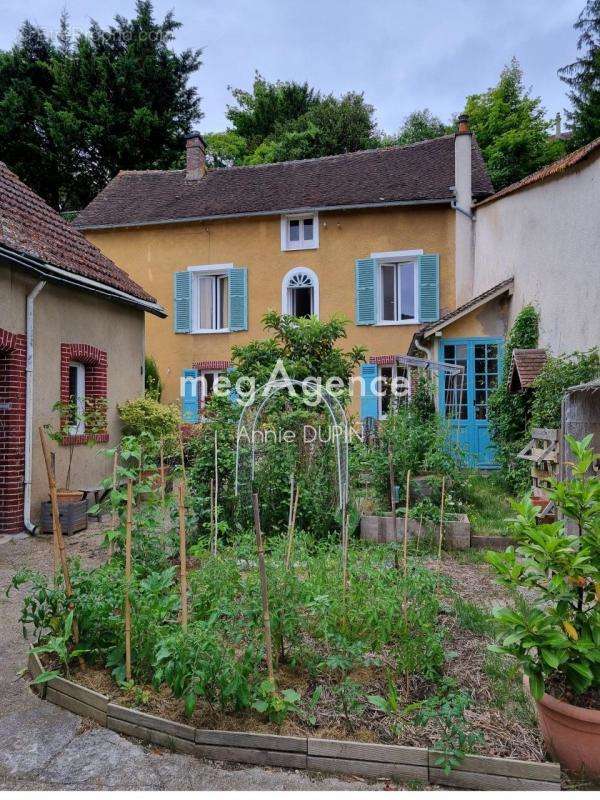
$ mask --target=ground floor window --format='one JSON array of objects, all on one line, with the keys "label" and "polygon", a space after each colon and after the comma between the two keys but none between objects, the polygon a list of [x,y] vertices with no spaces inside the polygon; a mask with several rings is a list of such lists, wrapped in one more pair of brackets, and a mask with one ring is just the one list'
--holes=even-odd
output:
[{"label": "ground floor window", "polygon": [[80,435],[85,433],[85,365],[79,362],[71,362],[69,365],[69,420],[70,426],[69,431],[71,435]]},{"label": "ground floor window", "polygon": [[409,370],[404,365],[381,365],[378,370],[379,376],[379,386],[381,395],[378,399],[379,406],[378,411],[378,415],[380,419],[385,419],[388,415],[390,409],[398,408],[400,404],[407,403],[410,398],[410,377]]},{"label": "ground floor window", "polygon": [[199,403],[200,409],[203,409],[213,395],[219,377],[223,372],[220,370],[202,370],[199,374]]},{"label": "ground floor window", "polygon": [[68,427],[69,433],[62,440],[63,445],[82,444],[90,438],[98,442],[108,442],[107,422],[108,374],[108,364],[107,353],[94,346],[82,343],[61,343],[61,377],[60,400],[62,407],[67,407],[66,417],[61,420],[61,427]]}]

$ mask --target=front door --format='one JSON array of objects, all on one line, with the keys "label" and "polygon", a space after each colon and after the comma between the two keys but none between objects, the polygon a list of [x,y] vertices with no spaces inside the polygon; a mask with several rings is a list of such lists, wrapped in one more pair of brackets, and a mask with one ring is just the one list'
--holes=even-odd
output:
[{"label": "front door", "polygon": [[475,468],[490,469],[495,467],[495,455],[489,432],[488,411],[488,396],[497,387],[501,369],[503,339],[481,338],[460,339],[443,339],[440,344],[440,360],[447,363],[460,365],[466,369],[463,382],[441,372],[439,404],[440,412],[448,420],[453,434],[463,450],[467,464]]}]

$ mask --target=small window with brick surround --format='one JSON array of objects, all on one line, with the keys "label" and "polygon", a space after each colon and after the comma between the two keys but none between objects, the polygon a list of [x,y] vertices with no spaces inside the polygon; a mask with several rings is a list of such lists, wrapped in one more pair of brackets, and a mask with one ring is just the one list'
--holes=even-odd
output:
[{"label": "small window with brick surround", "polygon": [[[69,427],[69,434],[62,439],[63,445],[83,444],[91,440],[98,442],[107,442],[109,437],[107,432],[106,407],[108,392],[107,379],[108,365],[106,352],[90,345],[79,343],[62,343],[61,348],[61,392],[60,401],[62,405],[67,404],[73,407],[72,418],[63,420],[62,424]],[[91,420],[87,431],[85,419]]]}]

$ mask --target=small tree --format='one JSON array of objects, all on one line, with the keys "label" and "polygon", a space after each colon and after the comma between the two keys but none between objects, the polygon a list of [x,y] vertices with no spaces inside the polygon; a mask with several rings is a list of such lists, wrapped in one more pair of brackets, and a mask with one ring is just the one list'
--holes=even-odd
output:
[{"label": "small tree", "polygon": [[59,445],[68,445],[68,456],[66,473],[63,489],[70,490],[72,465],[76,445],[82,444],[75,432],[80,427],[83,431],[85,445],[93,446],[96,442],[96,436],[105,433],[107,424],[106,411],[107,405],[105,399],[101,398],[86,399],[82,408],[75,399],[71,398],[67,401],[57,401],[51,409],[59,414],[59,424],[55,427],[49,424],[45,425],[44,429],[49,437]]},{"label": "small tree", "polygon": [[559,77],[571,88],[568,95],[573,109],[567,112],[567,118],[572,128],[572,137],[568,145],[573,149],[582,146],[600,136],[600,0],[588,0],[574,27],[579,33],[577,47],[580,55],[576,61],[558,70]]}]

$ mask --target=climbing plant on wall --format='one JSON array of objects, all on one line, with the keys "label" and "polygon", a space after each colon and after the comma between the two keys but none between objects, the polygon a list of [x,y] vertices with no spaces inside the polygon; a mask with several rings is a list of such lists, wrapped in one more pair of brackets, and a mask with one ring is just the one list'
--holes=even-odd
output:
[{"label": "climbing plant on wall", "polygon": [[503,372],[499,386],[489,399],[488,411],[491,435],[497,450],[497,460],[500,466],[501,477],[511,492],[519,493],[525,490],[529,481],[529,472],[527,462],[516,458],[517,453],[524,447],[529,438],[532,404],[532,392],[510,394],[508,387],[508,382],[513,350],[534,348],[538,346],[539,324],[538,313],[533,306],[529,305],[523,308],[516,318],[506,340]]}]

